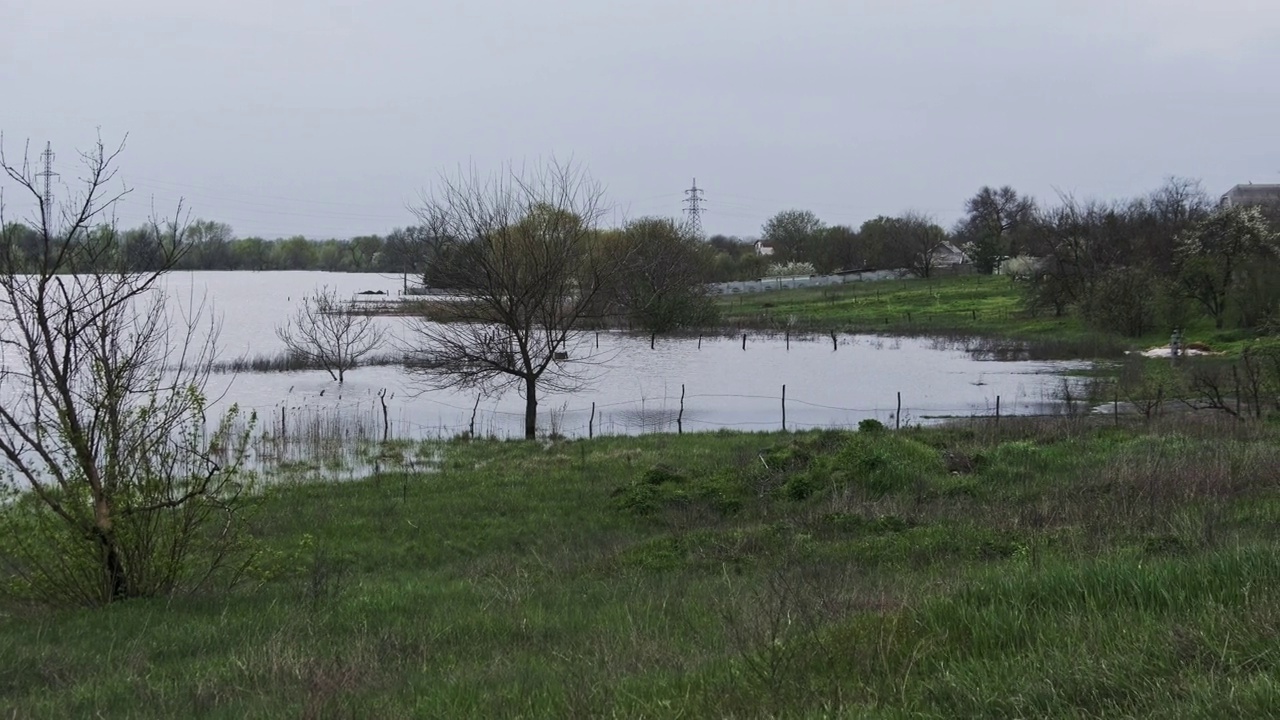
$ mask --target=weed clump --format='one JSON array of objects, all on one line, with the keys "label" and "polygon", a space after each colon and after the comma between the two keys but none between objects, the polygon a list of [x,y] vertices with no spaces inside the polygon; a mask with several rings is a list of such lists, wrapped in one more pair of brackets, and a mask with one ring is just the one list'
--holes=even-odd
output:
[{"label": "weed clump", "polygon": [[886,431],[885,425],[876,419],[869,418],[861,420],[858,424],[858,431],[862,433],[874,433]]},{"label": "weed clump", "polygon": [[806,471],[790,478],[785,485],[785,494],[793,500],[804,500],[824,488],[835,490],[855,488],[873,498],[909,491],[922,480],[940,476],[945,469],[938,451],[920,442],[900,435],[885,433],[859,433],[848,436],[844,444],[834,453],[823,456],[809,466]]}]

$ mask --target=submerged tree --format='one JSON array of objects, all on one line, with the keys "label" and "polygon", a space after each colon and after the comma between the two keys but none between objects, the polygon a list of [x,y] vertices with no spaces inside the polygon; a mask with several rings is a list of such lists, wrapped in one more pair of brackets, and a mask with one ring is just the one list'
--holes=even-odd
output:
[{"label": "submerged tree", "polygon": [[193,590],[237,577],[245,559],[240,529],[243,501],[239,471],[248,430],[237,434],[235,409],[207,431],[205,387],[214,346],[214,328],[198,322],[198,312],[179,324],[172,323],[160,282],[187,249],[181,205],[170,222],[152,221],[151,235],[160,259],[155,268],[137,268],[113,232],[99,229],[125,191],[111,191],[115,162],[123,147],[108,152],[100,140],[92,150],[81,154],[83,173],[79,191],[56,212],[30,162],[10,163],[0,146],[0,164],[9,180],[30,195],[37,210],[28,224],[37,240],[20,254],[13,225],[0,219],[0,370],[0,470],[8,497],[0,514],[0,560],[18,582],[5,585],[30,598],[51,602],[99,605],[125,598]]},{"label": "submerged tree", "polygon": [[628,222],[615,240],[617,251],[628,260],[607,293],[617,312],[629,318],[635,326],[655,335],[687,327],[711,324],[716,316],[716,308],[706,283],[710,273],[711,249],[671,219],[651,217]]},{"label": "submerged tree", "polygon": [[[438,252],[434,275],[449,294],[432,300],[433,314],[416,319],[406,348],[409,368],[436,387],[472,387],[492,392],[516,385],[525,397],[525,438],[535,438],[539,391],[568,391],[581,387],[593,357],[578,336],[585,323],[606,310],[599,299],[627,264],[626,254],[603,244],[597,228],[604,211],[602,188],[577,167],[554,163],[529,171],[512,169],[488,178],[472,174],[443,178],[414,211],[424,227],[432,228]],[[560,362],[572,354],[573,362]]]},{"label": "submerged tree", "polygon": [[384,343],[385,333],[372,316],[358,314],[342,304],[335,291],[325,287],[304,298],[288,323],[276,329],[276,333],[291,355],[302,358],[308,364],[323,368],[336,382],[343,383],[346,372],[357,366],[361,360]]}]

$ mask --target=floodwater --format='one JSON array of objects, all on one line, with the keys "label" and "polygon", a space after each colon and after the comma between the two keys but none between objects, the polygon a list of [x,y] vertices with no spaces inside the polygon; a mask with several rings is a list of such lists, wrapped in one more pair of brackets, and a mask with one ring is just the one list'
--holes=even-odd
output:
[{"label": "floodwater", "polygon": [[[772,430],[786,428],[850,427],[869,417],[888,424],[926,423],[945,417],[994,414],[998,397],[1002,414],[1035,414],[1054,410],[1064,371],[1089,367],[1083,361],[999,361],[974,358],[970,353],[925,339],[844,335],[834,350],[829,336],[807,341],[750,335],[744,351],[741,337],[660,339],[651,351],[648,339],[617,333],[583,335],[564,368],[584,376],[577,392],[539,395],[539,432],[576,436],[676,431],[678,420],[686,432],[717,429]],[[382,433],[384,414],[389,435],[403,438],[448,437],[471,429],[473,408],[475,433],[500,437],[522,437],[524,401],[515,387],[487,397],[473,391],[429,389],[422,380],[396,366],[356,368],[340,386],[323,371],[217,374],[208,388],[220,408],[234,403],[257,412],[263,426],[295,425],[311,417],[337,414]],[[188,308],[203,301],[207,313],[220,320],[220,359],[273,354],[283,349],[274,329],[286,321],[302,297],[324,285],[346,298],[363,291],[384,291],[395,300],[403,284],[400,276],[311,272],[189,272],[170,275],[164,284],[175,305]],[[378,317],[396,339],[385,351],[392,352],[409,336],[403,317]]]}]

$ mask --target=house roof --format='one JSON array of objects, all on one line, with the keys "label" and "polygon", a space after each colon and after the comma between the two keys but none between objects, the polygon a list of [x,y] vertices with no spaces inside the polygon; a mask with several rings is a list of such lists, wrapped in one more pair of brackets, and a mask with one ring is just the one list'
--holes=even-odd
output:
[{"label": "house roof", "polygon": [[1263,204],[1280,202],[1280,184],[1241,184],[1235,186],[1222,197],[1238,204]]}]

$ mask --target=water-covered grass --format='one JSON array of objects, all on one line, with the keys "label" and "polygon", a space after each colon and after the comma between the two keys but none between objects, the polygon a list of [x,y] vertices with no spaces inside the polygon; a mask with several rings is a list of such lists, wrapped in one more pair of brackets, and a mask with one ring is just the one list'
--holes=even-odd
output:
[{"label": "water-covered grass", "polygon": [[269,488],[255,528],[264,550],[254,581],[228,597],[132,601],[99,611],[0,609],[0,713],[5,716],[436,717],[1266,717],[1280,702],[1280,448],[1269,426],[1182,416],[1120,427],[1079,418],[1024,419],[907,431],[665,435],[553,443],[451,442],[432,475],[392,473],[348,483],[293,483]]},{"label": "water-covered grass", "polygon": [[[291,372],[307,370],[321,370],[326,368],[316,360],[303,355],[286,351],[280,351],[273,354],[248,355],[212,363],[210,369],[217,373],[268,372]],[[405,361],[403,353],[383,353],[368,354],[353,365],[356,367],[402,365]]]}]

